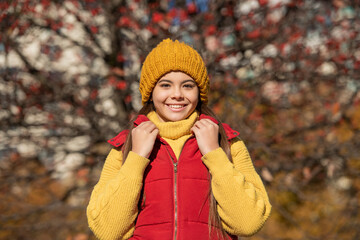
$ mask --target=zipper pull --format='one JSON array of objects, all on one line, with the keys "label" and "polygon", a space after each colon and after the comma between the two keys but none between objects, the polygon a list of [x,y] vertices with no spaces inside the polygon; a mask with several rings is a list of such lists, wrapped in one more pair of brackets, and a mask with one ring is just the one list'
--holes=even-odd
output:
[{"label": "zipper pull", "polygon": [[174,172],[177,173],[177,167],[178,163],[176,162],[177,163],[173,163],[174,167]]}]

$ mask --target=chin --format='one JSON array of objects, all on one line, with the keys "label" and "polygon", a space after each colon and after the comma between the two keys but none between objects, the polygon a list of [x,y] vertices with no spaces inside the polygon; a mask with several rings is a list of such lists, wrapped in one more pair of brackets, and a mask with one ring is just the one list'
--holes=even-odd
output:
[{"label": "chin", "polygon": [[165,120],[169,121],[174,122],[183,120],[187,118],[189,116],[173,116],[175,117],[170,117]]},{"label": "chin", "polygon": [[164,114],[162,118],[165,121],[169,121],[174,122],[183,120],[187,118],[192,114],[190,113],[169,113],[164,116]]}]

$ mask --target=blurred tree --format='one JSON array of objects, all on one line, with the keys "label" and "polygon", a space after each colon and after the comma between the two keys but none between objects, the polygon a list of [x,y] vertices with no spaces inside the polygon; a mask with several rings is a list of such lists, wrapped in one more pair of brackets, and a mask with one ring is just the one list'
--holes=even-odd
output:
[{"label": "blurred tree", "polygon": [[273,215],[262,231],[252,239],[359,239],[359,209],[360,167],[359,162],[360,96],[359,91],[360,45],[360,2],[343,0],[325,1],[306,0],[180,1],[107,0],[97,1],[3,0],[0,4],[0,192],[0,239],[53,239],[51,230],[57,230],[59,239],[85,238],[92,236],[87,227],[84,211],[89,194],[99,175],[103,160],[109,149],[104,142],[125,127],[141,103],[137,89],[141,64],[150,49],[165,37],[177,38],[190,44],[201,52],[207,65],[211,81],[210,105],[223,120],[239,130],[250,151],[257,169],[266,183],[274,208]]}]

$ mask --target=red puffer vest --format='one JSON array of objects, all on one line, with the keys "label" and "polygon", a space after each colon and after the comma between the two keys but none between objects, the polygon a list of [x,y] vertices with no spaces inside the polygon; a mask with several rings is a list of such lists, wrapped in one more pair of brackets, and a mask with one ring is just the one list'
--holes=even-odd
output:
[{"label": "red puffer vest", "polygon": [[[143,194],[140,200],[139,209],[139,213],[136,222],[135,230],[131,239],[165,240],[170,239],[187,240],[191,239],[202,240],[209,239],[209,230],[208,226],[209,210],[209,173],[206,167],[201,160],[202,155],[197,144],[196,138],[192,135],[185,143],[178,160],[169,144],[163,139],[158,137],[156,141],[152,152],[149,158],[151,162],[146,169],[144,175]],[[116,147],[121,147],[126,138],[128,131],[124,131],[108,142]],[[228,124],[223,124],[226,133],[229,140],[237,136],[239,133],[231,129]],[[139,115],[134,124],[136,126],[145,121],[150,121],[145,115]],[[206,115],[202,114],[199,119],[207,118],[217,123],[215,119]],[[210,239],[218,239],[217,234],[213,230]],[[229,236],[229,239],[237,239],[237,238]]]}]

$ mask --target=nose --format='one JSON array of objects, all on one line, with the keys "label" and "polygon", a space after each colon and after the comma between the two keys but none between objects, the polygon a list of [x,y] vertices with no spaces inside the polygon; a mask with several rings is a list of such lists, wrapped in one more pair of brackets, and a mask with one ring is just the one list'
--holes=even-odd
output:
[{"label": "nose", "polygon": [[179,100],[183,99],[183,95],[182,91],[180,87],[174,87],[172,93],[172,98],[175,99]]}]

